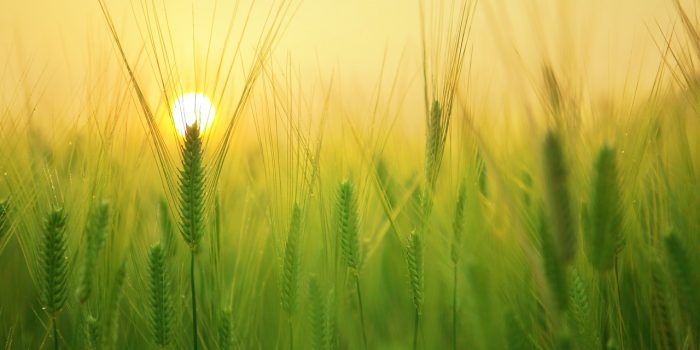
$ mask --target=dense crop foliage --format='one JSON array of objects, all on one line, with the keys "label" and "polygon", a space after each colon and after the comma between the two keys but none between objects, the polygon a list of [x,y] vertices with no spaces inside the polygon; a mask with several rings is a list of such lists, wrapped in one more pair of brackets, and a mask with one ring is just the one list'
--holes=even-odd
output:
[{"label": "dense crop foliage", "polygon": [[[146,348],[207,349],[700,349],[700,99],[698,57],[677,61],[682,75],[669,81],[622,114],[604,118],[610,109],[565,93],[555,67],[545,64],[536,89],[543,98],[518,112],[529,122],[506,128],[493,127],[489,110],[468,98],[465,92],[481,86],[468,78],[470,29],[478,10],[474,2],[458,3],[444,13],[422,8],[424,110],[400,110],[395,117],[423,121],[421,132],[402,134],[378,114],[391,110],[396,101],[378,99],[365,116],[349,116],[355,95],[299,91],[293,72],[284,71],[269,56],[293,8],[285,2],[268,17],[252,62],[235,55],[232,62],[221,59],[223,67],[249,64],[232,98],[214,86],[218,104],[233,103],[207,133],[192,124],[179,136],[167,116],[159,120],[159,101],[151,102],[105,5],[99,1],[126,79],[118,87],[128,95],[109,106],[115,115],[130,107],[144,127],[131,129],[98,112],[85,126],[45,131],[27,114],[0,119],[0,276],[0,340],[7,349],[141,349]],[[688,55],[700,42],[692,17],[678,2],[679,17],[689,41],[680,49],[663,49]],[[172,68],[167,48],[153,58],[161,74]],[[177,85],[161,76],[163,91]],[[155,21],[148,33],[159,33],[162,23]]]}]

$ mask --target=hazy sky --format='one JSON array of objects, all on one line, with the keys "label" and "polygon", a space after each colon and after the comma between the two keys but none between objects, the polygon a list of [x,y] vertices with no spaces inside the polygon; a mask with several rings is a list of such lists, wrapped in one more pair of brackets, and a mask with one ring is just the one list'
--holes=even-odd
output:
[{"label": "hazy sky", "polygon": [[[477,6],[471,40],[473,53],[472,77],[485,96],[496,98],[508,94],[508,89],[537,80],[542,61],[550,61],[563,75],[575,71],[588,88],[598,93],[621,87],[627,79],[647,81],[653,76],[659,55],[652,37],[660,38],[658,25],[665,29],[675,19],[671,0],[481,0]],[[385,72],[395,72],[401,62],[400,73],[408,77],[415,76],[420,70],[418,1],[407,0],[302,0],[276,49],[277,60],[288,56],[303,74],[310,76],[340,74],[348,87],[371,89],[380,74],[382,58],[387,57]],[[106,60],[115,55],[97,0],[67,0],[57,1],[35,0],[17,1],[1,0],[0,25],[0,64],[6,65],[0,71],[4,81],[0,87],[6,91],[16,89],[16,77],[28,71],[28,82],[40,81],[49,95],[78,92]],[[203,59],[204,49],[191,49],[193,17],[196,24],[195,41],[206,44],[213,1],[166,1],[174,40],[183,42],[182,61]],[[133,58],[143,42],[138,35],[144,29],[136,27],[130,1],[106,0]],[[232,1],[221,1],[217,11],[215,44],[222,41],[228,10]],[[272,0],[258,1],[258,9],[265,9]],[[253,13],[253,22],[261,20],[263,11]],[[435,6],[439,1],[426,1],[426,6]]]}]

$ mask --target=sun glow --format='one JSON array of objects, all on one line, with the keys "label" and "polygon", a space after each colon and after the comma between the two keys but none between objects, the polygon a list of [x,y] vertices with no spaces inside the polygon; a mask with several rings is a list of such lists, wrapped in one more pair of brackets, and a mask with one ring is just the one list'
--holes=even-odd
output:
[{"label": "sun glow", "polygon": [[172,108],[172,113],[176,129],[184,137],[187,127],[195,123],[199,126],[200,132],[205,132],[212,126],[216,111],[209,97],[202,93],[194,92],[191,92],[180,95],[175,101]]}]

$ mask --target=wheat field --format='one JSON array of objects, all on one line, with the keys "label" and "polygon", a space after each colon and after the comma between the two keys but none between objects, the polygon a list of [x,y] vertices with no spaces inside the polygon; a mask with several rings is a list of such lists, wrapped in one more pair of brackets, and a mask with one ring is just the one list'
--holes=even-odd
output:
[{"label": "wheat field", "polygon": [[[700,24],[696,2],[676,0],[601,2],[431,0],[358,2],[292,1],[78,0],[63,4],[8,3],[0,43],[0,183],[0,345],[10,349],[700,349]],[[68,34],[52,33],[46,18],[54,18]],[[76,25],[79,17],[90,23],[89,31]]]}]

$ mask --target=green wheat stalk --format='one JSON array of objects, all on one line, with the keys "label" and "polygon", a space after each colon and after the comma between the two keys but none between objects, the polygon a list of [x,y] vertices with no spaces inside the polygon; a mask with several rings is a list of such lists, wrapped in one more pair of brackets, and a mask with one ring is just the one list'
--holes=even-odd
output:
[{"label": "green wheat stalk", "polygon": [[224,350],[228,350],[233,349],[234,345],[233,322],[233,317],[232,313],[230,309],[227,309],[223,311],[222,310],[219,322],[219,332],[218,349]]},{"label": "green wheat stalk", "polygon": [[297,307],[297,295],[300,266],[300,252],[301,218],[301,208],[295,203],[292,209],[290,224],[285,247],[285,251],[282,274],[282,288],[281,299],[283,310],[287,313],[289,320],[290,347],[293,347],[293,325],[292,318],[296,311]]},{"label": "green wheat stalk", "polygon": [[338,225],[338,232],[341,242],[342,257],[347,267],[351,269],[357,270],[360,262],[360,256],[358,232],[358,224],[357,204],[355,196],[353,183],[349,180],[345,180],[339,185],[337,195]]},{"label": "green wheat stalk", "polygon": [[571,206],[571,200],[568,185],[569,179],[569,175],[563,148],[559,136],[553,131],[549,131],[546,136],[543,149],[544,178],[547,185],[545,188],[545,196],[548,208],[548,217],[551,224],[555,247],[561,262],[566,263],[570,262],[574,257],[576,250],[576,238],[574,221]]},{"label": "green wheat stalk", "polygon": [[48,214],[45,221],[43,237],[39,253],[39,259],[41,270],[41,291],[40,296],[43,309],[50,315],[54,341],[54,349],[59,349],[59,343],[57,325],[57,316],[64,306],[67,298],[68,271],[67,246],[65,232],[66,215],[62,209],[55,209]]},{"label": "green wheat stalk", "polygon": [[171,339],[171,328],[173,311],[169,292],[170,286],[170,282],[165,261],[165,254],[160,244],[161,243],[157,243],[150,248],[148,263],[149,280],[150,322],[153,337],[155,344],[163,348],[167,347],[170,343]]},{"label": "green wheat stalk", "polygon": [[423,247],[422,235],[414,230],[409,237],[408,243],[408,247],[406,251],[408,271],[409,271],[410,283],[413,294],[413,301],[415,309],[414,338],[413,341],[413,348],[417,350],[420,321],[424,299],[424,278]]},{"label": "green wheat stalk", "polygon": [[311,277],[309,280],[308,285],[309,315],[308,314],[314,348],[318,350],[325,350],[330,349],[330,339],[325,301],[317,278]]},{"label": "green wheat stalk", "polygon": [[589,349],[595,348],[600,341],[593,323],[594,317],[591,310],[591,303],[587,287],[584,281],[576,269],[572,269],[569,275],[569,282],[570,288],[569,292],[570,302],[570,315],[573,320],[574,326],[574,330],[577,336],[577,342],[582,348]]},{"label": "green wheat stalk", "polygon": [[297,294],[300,264],[300,259],[299,242],[301,231],[301,210],[298,204],[294,204],[292,211],[291,219],[285,247],[285,253],[282,274],[282,289],[281,298],[283,309],[290,317],[295,313],[297,306]]},{"label": "green wheat stalk", "polygon": [[672,232],[664,238],[664,244],[670,273],[673,279],[677,292],[679,305],[691,327],[694,331],[693,334],[697,337],[700,332],[700,307],[697,301],[700,300],[700,279],[695,269],[690,256],[683,241],[675,232]]},{"label": "green wheat stalk", "polygon": [[79,286],[76,292],[79,302],[84,303],[89,298],[94,284],[93,279],[97,262],[100,252],[104,246],[106,240],[109,217],[109,205],[105,202],[101,202],[93,208],[89,216],[86,228],[86,247]]},{"label": "green wheat stalk", "polygon": [[671,309],[669,305],[669,298],[667,277],[661,263],[657,258],[652,263],[652,305],[658,328],[657,334],[659,338],[658,341],[659,348],[669,350],[679,348],[676,336],[677,333],[673,324],[672,319]]},{"label": "green wheat stalk", "polygon": [[102,337],[99,321],[97,318],[92,315],[87,315],[85,329],[86,334],[87,348],[92,350],[96,350],[101,348],[101,335]]},{"label": "green wheat stalk", "polygon": [[348,179],[340,183],[337,193],[338,227],[338,232],[341,242],[341,248],[343,259],[346,265],[351,271],[355,278],[355,287],[358,300],[358,303],[364,348],[367,349],[367,339],[365,327],[364,315],[360,284],[359,271],[361,257],[360,253],[358,211],[357,206],[357,200],[352,181]]},{"label": "green wheat stalk", "polygon": [[594,164],[594,169],[588,216],[585,221],[586,255],[591,265],[600,271],[606,271],[614,266],[615,256],[624,244],[624,237],[621,225],[621,198],[618,180],[615,152],[611,147],[604,146],[600,151]]},{"label": "green wheat stalk", "polygon": [[425,176],[430,188],[434,189],[436,183],[443,151],[444,151],[444,143],[447,131],[447,128],[443,126],[444,121],[443,116],[443,111],[438,100],[434,100],[431,106],[428,118],[427,117],[426,137]]},{"label": "green wheat stalk", "polygon": [[466,187],[463,181],[462,181],[459,188],[457,201],[455,206],[453,226],[453,238],[451,248],[451,259],[453,263],[453,288],[452,313],[453,318],[452,322],[453,330],[453,349],[457,350],[457,297],[458,275],[458,266],[460,258],[460,253],[465,221],[466,193]]},{"label": "green wheat stalk", "polygon": [[107,344],[109,348],[116,348],[118,340],[119,320],[120,313],[119,311],[124,292],[124,287],[126,279],[126,266],[125,262],[122,262],[117,270],[111,290],[110,295],[109,309],[107,311],[109,314],[106,328],[108,337],[110,338],[106,339],[109,343]]},{"label": "green wheat stalk", "polygon": [[554,237],[550,231],[543,214],[540,214],[540,228],[539,228],[541,252],[544,272],[554,301],[558,310],[562,312],[566,310],[568,302],[567,286],[565,265],[561,262],[560,257],[554,242]]},{"label": "green wheat stalk", "polygon": [[203,225],[204,219],[205,174],[203,162],[203,146],[198,124],[194,124],[186,128],[184,145],[181,150],[182,166],[179,177],[179,192],[180,230],[183,238],[190,248],[190,280],[192,315],[193,343],[193,349],[198,349],[197,312],[195,273],[195,258],[199,243],[204,233]]}]

